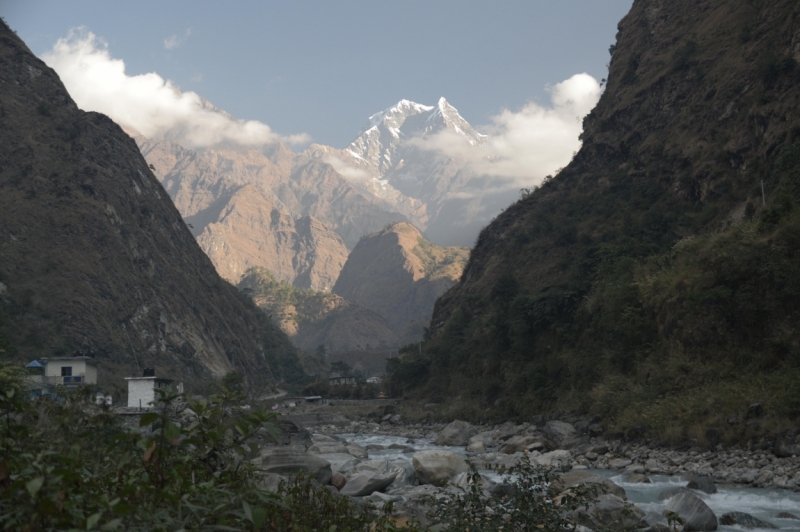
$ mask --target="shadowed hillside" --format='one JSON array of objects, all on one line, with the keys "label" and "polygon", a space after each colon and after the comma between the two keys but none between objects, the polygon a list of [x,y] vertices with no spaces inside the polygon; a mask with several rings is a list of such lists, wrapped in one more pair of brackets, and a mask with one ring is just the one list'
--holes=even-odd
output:
[{"label": "shadowed hillside", "polygon": [[[431,325],[432,336],[420,356],[411,349],[394,368],[394,382],[420,397],[450,397],[453,415],[498,417],[569,411],[601,415],[607,428],[655,433],[671,439],[704,439],[708,428],[734,440],[788,427],[800,416],[800,163],[800,9],[796,2],[713,2],[638,0],[620,24],[617,43],[612,46],[608,87],[597,106],[584,122],[583,147],[566,169],[520,199],[482,231],[460,282],[437,301]],[[765,405],[765,418],[745,424],[745,414],[753,401]]]},{"label": "shadowed hillside", "polygon": [[166,192],[150,172],[134,141],[106,116],[79,111],[54,72],[33,55],[5,23],[0,23],[0,258],[0,302],[4,316],[3,331],[15,349],[12,356],[21,362],[44,356],[80,354],[94,356],[101,362],[101,380],[137,373],[142,367],[155,365],[161,374],[179,377],[216,377],[237,368],[256,381],[303,378],[296,355],[284,334],[271,325],[252,304],[218,276],[206,255],[201,251]]}]

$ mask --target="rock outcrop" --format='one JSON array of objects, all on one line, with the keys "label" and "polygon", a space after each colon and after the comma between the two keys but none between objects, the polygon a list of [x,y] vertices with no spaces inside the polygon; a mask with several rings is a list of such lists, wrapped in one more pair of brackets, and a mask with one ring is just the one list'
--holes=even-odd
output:
[{"label": "rock outcrop", "polygon": [[0,22],[0,258],[0,278],[7,289],[0,297],[5,316],[5,331],[20,360],[77,353],[94,356],[101,362],[100,381],[139,373],[139,367],[156,365],[162,375],[176,377],[212,377],[237,368],[254,381],[280,379],[284,368],[300,371],[296,355],[286,338],[214,271],[213,265],[197,245],[167,193],[149,169],[134,141],[106,116],[79,110],[54,72],[32,54],[11,29]]},{"label": "rock outcrop", "polygon": [[248,269],[255,267],[264,267],[277,278],[297,287],[327,292],[331,290],[347,258],[348,250],[338,235],[312,216],[295,217],[278,208],[267,194],[255,185],[248,184],[234,192],[220,211],[216,221],[206,225],[197,237],[200,247],[209,257],[222,277],[235,284],[239,282]]},{"label": "rock outcrop", "polygon": [[333,292],[384,317],[405,343],[418,340],[422,337],[422,329],[426,325],[436,299],[455,283],[460,276],[469,253],[466,248],[436,246],[425,240],[419,230],[407,223],[397,223],[362,238],[350,254],[334,287]]}]

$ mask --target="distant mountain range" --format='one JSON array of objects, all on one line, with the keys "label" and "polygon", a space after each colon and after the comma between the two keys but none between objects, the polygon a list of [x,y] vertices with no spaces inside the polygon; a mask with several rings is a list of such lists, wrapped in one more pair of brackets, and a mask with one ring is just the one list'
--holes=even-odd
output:
[{"label": "distant mountain range", "polygon": [[[355,140],[343,150],[316,144],[297,154],[280,142],[260,149],[229,144],[200,149],[188,149],[190,131],[176,127],[152,139],[131,132],[154,172],[172,198],[201,247],[211,259],[220,275],[236,285],[251,268],[263,268],[279,281],[310,291],[334,292],[384,318],[394,337],[380,336],[383,344],[419,340],[436,298],[459,277],[468,253],[465,249],[454,254],[457,264],[434,282],[419,284],[430,272],[422,273],[412,250],[419,240],[427,243],[418,249],[440,249],[437,244],[471,244],[481,226],[512,199],[490,193],[472,194],[486,183],[472,173],[467,163],[444,156],[424,144],[442,133],[453,135],[468,148],[481,146],[488,138],[478,132],[442,97],[434,107],[405,100],[370,117]],[[403,251],[382,256],[368,256],[374,249],[361,242],[362,237],[394,227],[390,234],[413,234]],[[361,334],[350,331],[339,337],[353,339],[351,347],[366,343]],[[367,271],[381,280],[363,288]],[[351,250],[357,255],[351,256],[349,274],[340,277]],[[205,109],[229,116],[206,101]],[[406,287],[405,274],[412,274],[413,282]]]}]

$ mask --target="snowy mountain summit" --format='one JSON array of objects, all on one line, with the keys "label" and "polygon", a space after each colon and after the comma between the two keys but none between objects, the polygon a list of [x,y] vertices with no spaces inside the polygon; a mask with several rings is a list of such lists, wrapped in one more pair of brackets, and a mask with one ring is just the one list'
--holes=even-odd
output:
[{"label": "snowy mountain summit", "polygon": [[459,114],[456,108],[450,105],[443,96],[435,106],[427,106],[404,99],[388,109],[374,114],[370,117],[357,138],[344,150],[357,161],[362,168],[366,169],[376,176],[382,176],[402,163],[403,142],[415,138],[423,138],[444,132],[449,132],[463,137],[470,145],[479,145],[485,141],[486,136],[479,133]]}]

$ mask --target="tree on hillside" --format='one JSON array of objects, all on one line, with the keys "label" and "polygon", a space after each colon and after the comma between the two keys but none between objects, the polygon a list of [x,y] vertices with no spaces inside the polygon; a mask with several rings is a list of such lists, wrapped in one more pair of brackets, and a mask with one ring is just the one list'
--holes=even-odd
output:
[{"label": "tree on hillside", "polygon": [[352,370],[350,365],[343,361],[336,361],[331,364],[331,371],[336,372],[344,376],[351,374]]}]

